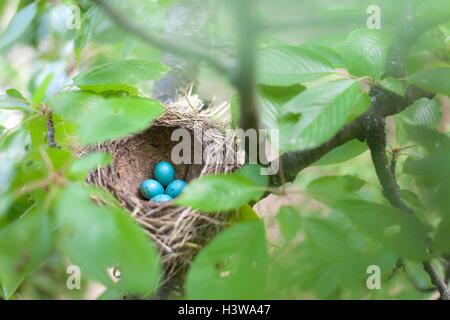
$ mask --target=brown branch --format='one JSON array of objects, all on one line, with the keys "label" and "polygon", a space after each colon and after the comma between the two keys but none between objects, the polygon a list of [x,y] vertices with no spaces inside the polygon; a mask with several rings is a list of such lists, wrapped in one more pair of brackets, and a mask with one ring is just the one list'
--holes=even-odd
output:
[{"label": "brown branch", "polygon": [[429,274],[431,282],[438,290],[440,294],[441,298],[441,300],[450,300],[450,291],[447,285],[440,275],[439,274],[431,262],[432,261],[426,261],[428,262],[423,262],[423,264],[425,271]]},{"label": "brown branch", "polygon": [[373,121],[373,125],[367,128],[368,131],[366,135],[369,148],[371,153],[372,161],[374,165],[377,176],[383,188],[383,195],[390,203],[394,207],[408,213],[412,214],[413,210],[406,205],[401,198],[400,193],[400,188],[396,180],[395,174],[391,168],[386,152],[386,145],[385,122],[381,116],[374,115]]},{"label": "brown branch", "polygon": [[[404,110],[416,100],[422,97],[430,97],[434,96],[416,87],[408,87],[404,97],[378,86],[371,87],[370,94],[372,101],[370,110],[360,116],[352,122],[341,129],[332,139],[317,147],[310,149],[284,153],[280,158],[280,162],[284,169],[284,173],[288,182],[293,181],[300,171],[309,166],[334,149],[353,139],[357,139],[361,141],[365,141],[369,132],[366,128],[373,128],[375,119],[379,120],[392,115],[399,113]],[[275,175],[271,177],[271,186],[278,186],[282,183],[279,175]]]}]

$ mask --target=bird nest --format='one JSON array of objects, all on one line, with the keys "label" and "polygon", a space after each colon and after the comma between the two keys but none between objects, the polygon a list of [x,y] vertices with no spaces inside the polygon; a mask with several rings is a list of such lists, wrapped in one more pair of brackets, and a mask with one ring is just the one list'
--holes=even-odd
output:
[{"label": "bird nest", "polygon": [[97,151],[106,151],[112,155],[112,163],[107,167],[100,167],[90,173],[87,180],[88,182],[102,187],[111,192],[143,228],[148,235],[157,245],[161,254],[167,280],[185,275],[186,270],[197,252],[223,228],[226,223],[226,214],[206,214],[189,208],[177,206],[170,203],[154,203],[143,198],[139,192],[139,186],[142,181],[153,176],[154,165],[161,161],[171,161],[172,148],[179,142],[171,140],[172,132],[180,127],[190,134],[192,143],[191,154],[198,152],[197,147],[201,145],[204,155],[201,164],[174,164],[177,178],[184,179],[188,182],[195,178],[205,175],[225,173],[231,171],[236,168],[236,162],[227,164],[223,159],[237,156],[235,145],[233,138],[226,135],[224,126],[214,122],[210,118],[192,110],[180,113],[180,109],[168,108],[164,115],[154,121],[149,128],[137,134],[106,143],[84,149],[80,155]]}]

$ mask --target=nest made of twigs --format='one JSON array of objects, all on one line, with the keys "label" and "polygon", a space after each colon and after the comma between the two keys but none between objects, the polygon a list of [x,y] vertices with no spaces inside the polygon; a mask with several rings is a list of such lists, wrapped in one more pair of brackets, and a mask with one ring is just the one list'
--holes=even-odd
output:
[{"label": "nest made of twigs", "polygon": [[[171,133],[178,128],[187,129],[191,135],[192,141],[199,139],[207,157],[203,160],[202,164],[186,164],[174,165],[177,177],[188,181],[203,175],[226,173],[236,168],[235,163],[227,164],[224,157],[237,156],[235,145],[231,138],[226,135],[224,127],[217,123],[212,122],[210,118],[192,110],[188,112],[182,112],[178,109],[172,108],[166,111],[164,115],[154,121],[149,128],[140,133],[117,140],[84,149],[79,155],[97,151],[105,151],[111,154],[113,159],[110,166],[98,168],[89,174],[87,181],[104,188],[111,192],[145,230],[151,239],[156,243],[160,250],[167,279],[184,274],[196,253],[223,228],[226,223],[226,216],[221,214],[206,214],[189,208],[175,206],[171,204],[161,204],[150,202],[142,197],[139,192],[139,185],[143,180],[153,177],[153,167],[160,161],[170,161],[172,148],[179,142],[171,140]],[[202,133],[202,140],[196,134],[198,127]],[[194,142],[191,150],[194,152]]]}]

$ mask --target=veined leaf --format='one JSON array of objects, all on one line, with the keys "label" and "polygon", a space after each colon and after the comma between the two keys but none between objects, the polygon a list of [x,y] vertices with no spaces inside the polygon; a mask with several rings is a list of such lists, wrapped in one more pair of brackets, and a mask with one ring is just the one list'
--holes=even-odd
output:
[{"label": "veined leaf", "polygon": [[276,86],[291,86],[316,79],[334,72],[333,68],[327,60],[318,54],[312,51],[303,48],[286,46],[281,47],[267,48],[261,51],[259,58],[259,72],[258,81],[260,84]]},{"label": "veined leaf", "polygon": [[344,200],[334,205],[343,212],[350,218],[352,222],[364,231],[370,236],[381,243],[389,249],[403,257],[419,261],[423,261],[429,258],[427,251],[427,229],[418,219],[399,210],[387,206],[359,200]]},{"label": "veined leaf", "polygon": [[57,96],[51,101],[51,105],[56,112],[73,121],[78,125],[80,138],[80,142],[84,145],[92,144],[117,138],[129,134],[136,133],[148,127],[152,120],[163,114],[164,108],[159,101],[138,97],[127,96],[105,99],[99,96],[82,92],[66,92]]},{"label": "veined leaf", "polygon": [[186,283],[187,299],[261,299],[265,297],[264,287],[265,289],[268,258],[264,226],[261,220],[252,222],[240,223],[229,228],[220,234],[197,255],[189,270]]},{"label": "veined leaf", "polygon": [[280,144],[283,151],[288,151],[312,148],[321,144],[327,141],[331,138],[350,120],[354,118],[368,109],[370,105],[370,100],[367,94],[363,94],[360,89],[359,83],[352,80],[339,80],[341,81],[328,82],[321,85],[314,86],[300,94],[283,107],[282,111],[284,116],[281,120]]},{"label": "veined leaf", "polygon": [[358,76],[369,76],[376,79],[381,77],[384,72],[387,54],[392,41],[388,33],[377,30],[369,30],[365,28],[356,30],[349,35],[347,39],[343,44],[340,52],[349,72],[353,75]]},{"label": "veined leaf", "polygon": [[268,182],[268,177],[260,174],[260,169],[258,166],[248,165],[232,174],[222,175],[213,175],[203,176],[192,181],[188,185],[184,190],[182,194],[176,201],[177,204],[189,206],[193,208],[208,212],[216,212],[239,208],[251,201],[260,199],[265,192],[265,188]]},{"label": "veined leaf", "polygon": [[317,166],[331,165],[338,164],[347,161],[356,157],[368,150],[367,144],[356,139],[348,142],[341,146],[340,146],[326,154],[312,165]]},{"label": "veined leaf", "polygon": [[302,85],[295,85],[293,86],[280,87],[266,86],[260,86],[260,94],[259,99],[261,107],[261,121],[265,128],[270,129],[279,129],[278,123],[283,105],[287,103],[291,99],[297,95],[305,89]]},{"label": "veined leaf", "polygon": [[408,82],[430,92],[438,93],[450,96],[450,68],[449,67],[445,68],[436,68],[424,70],[417,73],[408,78]]},{"label": "veined leaf", "polygon": [[355,197],[354,192],[355,192],[362,188],[366,181],[360,179],[356,176],[346,175],[341,176],[324,176],[312,181],[306,188],[306,192],[312,197],[324,203],[333,207],[334,204],[340,200],[353,198]]},{"label": "veined leaf", "polygon": [[403,121],[411,125],[417,125],[429,127],[433,128],[437,126],[440,122],[441,118],[440,102],[436,99],[431,99],[423,98],[416,101],[413,105],[409,107],[398,115]]},{"label": "veined leaf", "polygon": [[314,249],[313,253],[333,269],[335,275],[345,284],[354,288],[361,287],[366,275],[367,264],[365,262],[364,255],[356,250],[342,232],[335,228],[329,223],[323,220],[315,218],[310,218],[304,220],[304,227],[307,239],[311,244]]},{"label": "veined leaf", "polygon": [[59,242],[62,250],[74,264],[78,265],[88,277],[100,281],[108,287],[115,287],[107,274],[107,268],[118,267],[122,275],[116,286],[127,292],[143,295],[151,294],[156,288],[160,272],[159,258],[154,246],[142,230],[127,213],[116,207],[109,208],[97,205],[90,199],[87,191],[78,186],[72,185],[63,191],[57,203],[56,210],[57,222],[61,232],[61,238]]},{"label": "veined leaf", "polygon": [[126,60],[98,66],[86,72],[81,73],[74,78],[74,83],[81,89],[95,92],[112,91],[124,91],[132,93],[136,93],[136,87],[139,82],[149,80],[154,80],[163,76],[168,70],[166,66],[156,61],[142,60]]},{"label": "veined leaf", "polygon": [[27,275],[30,273],[42,263],[49,253],[52,245],[52,240],[48,214],[44,212],[32,210],[23,217],[11,223],[4,227],[0,228],[0,282],[3,288],[3,296],[7,299],[9,299]]},{"label": "veined leaf", "polygon": [[224,211],[240,207],[250,201],[259,199],[264,193],[264,189],[256,185],[250,180],[246,178],[233,175],[216,175],[218,176],[209,175],[193,180],[184,190],[182,194],[176,201],[177,204],[189,206],[193,208],[209,212]]}]

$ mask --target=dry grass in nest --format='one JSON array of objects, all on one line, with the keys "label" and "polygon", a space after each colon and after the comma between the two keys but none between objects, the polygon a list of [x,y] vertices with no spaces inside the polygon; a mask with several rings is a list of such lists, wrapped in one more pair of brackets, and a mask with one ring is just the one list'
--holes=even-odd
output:
[{"label": "dry grass in nest", "polygon": [[[201,128],[203,137],[202,142],[203,150],[207,149],[207,159],[203,159],[203,164],[182,165],[174,165],[177,177],[188,181],[203,175],[224,173],[235,170],[236,164],[225,164],[223,160],[225,155],[236,157],[236,150],[232,138],[226,136],[225,130],[221,125],[213,123],[207,118],[196,112],[181,112],[168,109],[163,116],[153,122],[148,129],[135,135],[84,149],[80,155],[96,151],[106,151],[112,155],[113,160],[111,166],[99,168],[90,173],[88,177],[88,182],[102,187],[111,192],[145,230],[151,239],[156,243],[160,250],[167,280],[184,275],[195,254],[222,229],[226,222],[224,214],[207,214],[188,208],[150,202],[142,197],[138,191],[140,183],[144,180],[153,177],[153,167],[160,161],[170,161],[172,148],[179,141],[171,141],[172,131],[178,128],[187,129],[191,135],[191,141],[198,139],[193,128]],[[190,151],[194,152],[194,145]]]}]

